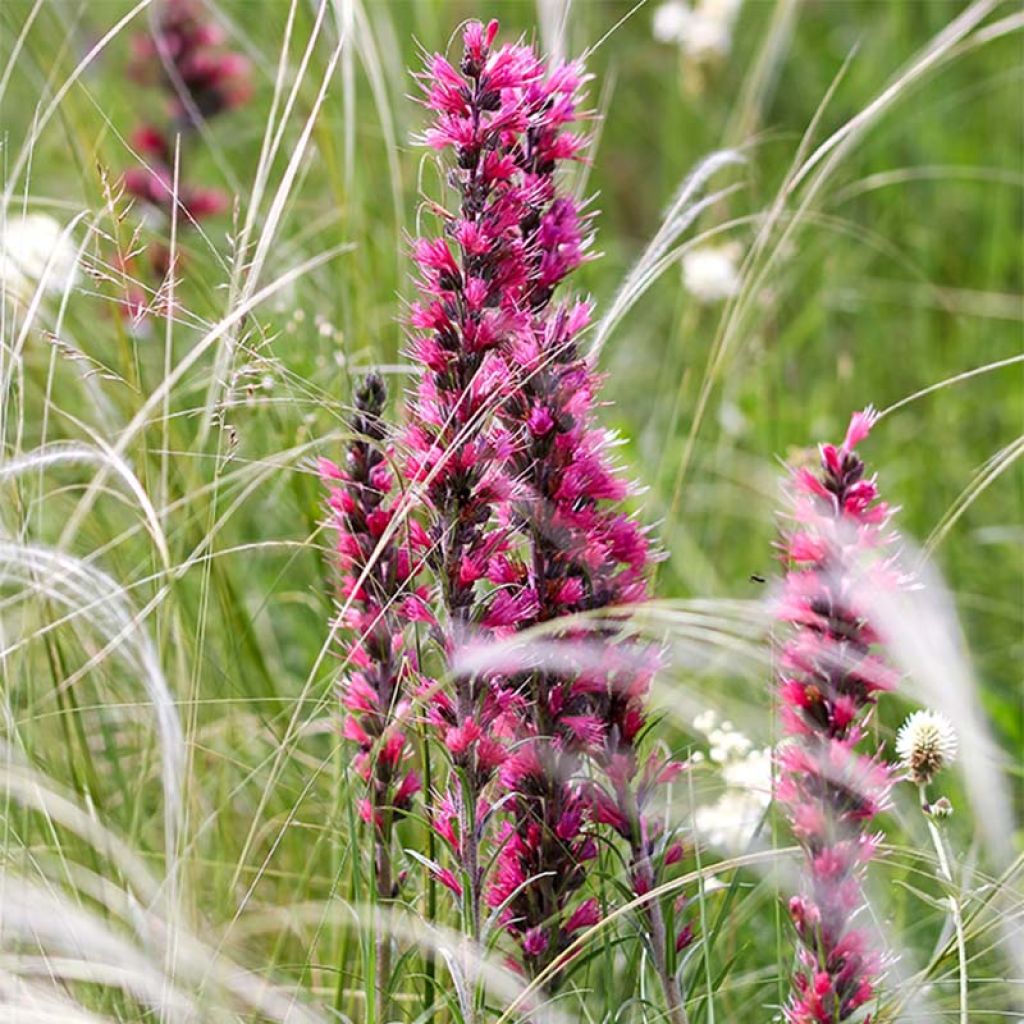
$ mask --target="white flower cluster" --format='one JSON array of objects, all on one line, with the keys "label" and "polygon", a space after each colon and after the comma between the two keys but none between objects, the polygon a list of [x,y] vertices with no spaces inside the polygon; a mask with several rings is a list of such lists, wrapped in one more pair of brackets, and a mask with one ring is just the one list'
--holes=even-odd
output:
[{"label": "white flower cluster", "polygon": [[742,251],[739,243],[732,242],[717,246],[704,246],[684,254],[682,261],[683,286],[701,304],[710,304],[734,297],[740,291],[740,277],[737,265]]},{"label": "white flower cluster", "polygon": [[738,15],[742,0],[696,0],[692,5],[682,0],[668,0],[654,10],[652,29],[655,39],[659,42],[678,45],[686,55],[697,62],[726,56],[731,49],[733,28]]},{"label": "white flower cluster", "polygon": [[65,236],[63,226],[48,214],[34,213],[22,216],[9,216],[5,223],[0,222],[0,288],[10,299],[28,303],[40,281],[47,293],[60,294],[73,285],[77,277],[77,250],[71,239]]},{"label": "white flower cluster", "polygon": [[[730,853],[739,853],[747,847],[772,798],[772,750],[768,748],[755,748],[751,740],[728,721],[719,722],[716,714],[709,709],[694,720],[694,728],[706,737],[709,747],[708,758],[720,767],[724,790],[715,803],[700,807],[696,810],[694,822],[696,829],[705,841]],[[698,752],[692,760],[700,762],[703,758]]]}]

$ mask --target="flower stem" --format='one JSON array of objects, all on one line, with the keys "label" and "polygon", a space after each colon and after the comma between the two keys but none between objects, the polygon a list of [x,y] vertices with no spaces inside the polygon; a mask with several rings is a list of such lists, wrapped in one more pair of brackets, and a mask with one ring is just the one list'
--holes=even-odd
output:
[{"label": "flower stem", "polygon": [[647,915],[650,922],[652,943],[654,950],[655,967],[665,998],[670,1024],[689,1024],[688,1016],[684,1007],[681,993],[677,979],[668,967],[666,951],[666,931],[660,903],[656,900],[651,900],[646,904]]},{"label": "flower stem", "polygon": [[[386,922],[384,927],[378,927],[376,939],[375,979],[378,1019],[383,1024],[389,1019],[390,997],[392,938],[390,928],[390,922]],[[378,834],[376,841],[376,884],[378,899],[378,906],[388,909],[393,897],[392,863],[390,845],[391,830],[389,826]]]},{"label": "flower stem", "polygon": [[[471,940],[470,957],[475,958],[480,947],[481,933],[481,903],[478,832],[476,820],[476,810],[477,792],[472,780],[473,770],[463,773],[460,789],[462,793],[460,831],[462,850],[462,865],[467,878],[469,911],[469,936]],[[464,1008],[464,1024],[475,1024],[478,975],[474,958],[467,965],[468,982],[467,986],[468,1003]]]},{"label": "flower stem", "polygon": [[[966,944],[961,910],[959,900],[953,893],[948,893],[947,900],[955,931],[957,947],[959,991],[959,1016],[960,1024],[969,1024],[967,959]],[[944,840],[931,815],[926,786],[919,785],[922,809],[925,813],[927,828],[938,859],[940,876],[952,887],[956,886],[954,880]]]},{"label": "flower stem", "polygon": [[[650,926],[651,940],[655,970],[662,988],[670,1024],[689,1024],[678,981],[669,967],[667,956],[667,934],[660,901],[653,899],[645,903],[644,910]],[[649,889],[655,885],[654,871],[635,793],[624,786],[619,793],[620,804],[629,810],[633,834],[631,844],[635,878],[644,882]]]}]

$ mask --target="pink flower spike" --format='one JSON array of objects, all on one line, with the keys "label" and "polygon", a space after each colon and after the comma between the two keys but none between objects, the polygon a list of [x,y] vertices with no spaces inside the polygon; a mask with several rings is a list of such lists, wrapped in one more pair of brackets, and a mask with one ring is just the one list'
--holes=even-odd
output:
[{"label": "pink flower spike", "polygon": [[798,963],[784,1015],[790,1024],[838,1024],[851,1018],[864,998],[870,998],[879,972],[878,957],[867,949],[866,936],[851,923],[862,901],[863,867],[878,845],[866,827],[886,805],[889,780],[887,766],[856,752],[878,692],[892,683],[893,674],[876,649],[878,636],[854,597],[866,578],[876,587],[896,585],[888,568],[895,558],[885,550],[896,538],[882,532],[888,514],[873,478],[865,478],[865,466],[853,450],[868,434],[877,417],[872,407],[854,415],[842,446],[821,445],[819,473],[803,469],[793,476],[793,518],[799,525],[780,545],[791,563],[775,614],[788,631],[778,658],[777,694],[786,742],[777,752],[778,777],[775,796],[789,817],[793,833],[804,850],[805,890],[789,902],[798,942]]}]

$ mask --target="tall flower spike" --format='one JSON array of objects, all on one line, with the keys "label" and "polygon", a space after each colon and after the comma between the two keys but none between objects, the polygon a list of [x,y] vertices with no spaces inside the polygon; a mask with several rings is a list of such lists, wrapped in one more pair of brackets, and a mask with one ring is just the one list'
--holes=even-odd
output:
[{"label": "tall flower spike", "polygon": [[[417,773],[406,766],[411,752],[402,727],[410,706],[409,688],[417,669],[414,653],[405,642],[407,623],[421,618],[422,592],[414,588],[419,557],[411,541],[401,544],[393,535],[392,524],[401,507],[391,496],[393,481],[387,458],[387,431],[380,417],[387,397],[381,378],[371,373],[355,392],[355,412],[351,424],[354,436],[346,452],[344,469],[325,459],[320,460],[321,476],[330,487],[329,502],[336,539],[337,564],[341,572],[340,596],[345,610],[342,624],[350,638],[345,648],[346,666],[338,688],[344,710],[343,735],[359,747],[354,769],[366,784],[366,795],[360,802],[360,814],[374,830],[376,886],[379,900],[390,901],[398,894],[393,868],[393,830],[396,820],[406,813],[421,784]],[[378,944],[378,997],[384,1006],[390,975],[390,941],[385,935]]]},{"label": "tall flower spike", "polygon": [[[448,218],[446,238],[418,240],[413,251],[422,272],[424,300],[412,307],[412,354],[426,367],[411,408],[414,425],[406,434],[417,475],[435,512],[430,531],[456,644],[466,625],[504,635],[575,612],[605,608],[644,599],[650,552],[642,531],[617,505],[629,492],[608,457],[609,439],[597,426],[592,410],[599,381],[576,347],[590,312],[584,303],[552,304],[556,287],[585,259],[590,235],[574,199],[560,189],[555,172],[562,161],[578,158],[584,139],[574,131],[584,74],[575,63],[548,67],[528,47],[494,47],[497,25],[469,24],[458,70],[438,54],[423,77],[427,103],[437,116],[423,141],[456,157],[448,179],[460,197],[459,211]],[[503,816],[497,870],[486,897],[519,942],[521,965],[528,974],[538,973],[567,947],[575,931],[593,920],[597,905],[580,898],[586,863],[596,852],[595,830],[603,822],[582,772],[589,758],[616,778],[606,802],[631,844],[636,872],[648,887],[656,829],[649,828],[641,807],[665,767],[651,763],[641,769],[633,745],[639,733],[650,666],[623,655],[618,672],[554,671],[544,667],[462,680],[454,701],[441,699],[432,713],[448,725],[447,744],[464,777],[487,732],[481,708],[513,707],[514,753],[485,759],[500,772]],[[466,812],[456,837],[450,814],[440,816],[446,841],[460,846],[471,886],[481,883],[468,864]],[[459,789],[464,808],[489,807],[476,799],[488,778],[477,771]],[[564,639],[586,646],[592,638],[566,634]]]},{"label": "tall flower spike", "polygon": [[868,435],[875,418],[871,408],[854,415],[842,446],[822,445],[818,474],[802,469],[792,479],[792,526],[781,546],[788,569],[776,616],[790,628],[779,656],[778,692],[784,730],[789,739],[780,746],[778,795],[805,855],[805,890],[791,900],[790,909],[799,944],[799,963],[785,1017],[790,1024],[836,1024],[849,1019],[873,996],[881,968],[880,958],[854,919],[861,906],[864,867],[874,854],[878,838],[867,831],[872,820],[886,804],[890,780],[886,764],[858,750],[877,694],[895,685],[895,675],[876,650],[878,638],[867,616],[865,596],[873,589],[900,585],[891,547],[896,538],[888,529],[890,513],[854,448]]},{"label": "tall flower spike", "polygon": [[[574,208],[556,209],[552,172],[558,160],[575,155],[580,142],[561,127],[573,120],[578,77],[568,68],[547,69],[531,48],[520,45],[494,46],[498,23],[468,23],[458,69],[440,54],[433,56],[421,78],[426,105],[436,116],[422,141],[454,156],[446,179],[458,198],[458,210],[444,214],[444,236],[417,240],[413,247],[423,297],[410,309],[410,355],[424,370],[410,402],[410,425],[404,434],[411,480],[420,484],[428,507],[428,535],[446,617],[438,635],[448,657],[471,634],[507,636],[536,618],[539,597],[522,566],[509,550],[512,529],[507,504],[516,486],[510,473],[511,437],[495,414],[513,385],[506,353],[533,333],[534,310],[544,305],[558,281],[583,257]],[[453,697],[438,694],[428,715],[440,729],[459,775],[460,828],[457,854],[469,887],[472,936],[479,938],[482,871],[477,852],[489,806],[479,798],[503,761],[521,700],[506,679],[494,673],[477,673],[458,678]]]},{"label": "tall flower spike", "polygon": [[[565,118],[575,109],[576,101],[550,104],[558,113],[551,123],[542,121],[514,158],[533,182],[539,202],[524,227],[533,283],[528,294],[529,330],[518,333],[502,350],[514,382],[500,414],[514,441],[511,461],[518,486],[510,501],[518,528],[528,537],[528,584],[538,598],[534,622],[548,622],[567,615],[631,604],[646,599],[651,553],[644,531],[619,506],[630,490],[609,458],[610,437],[597,425],[594,409],[601,380],[578,349],[578,337],[589,321],[589,307],[580,301],[552,304],[553,289],[580,263],[589,245],[589,234],[573,199],[558,193],[554,159],[537,154],[574,154],[578,146],[561,142]],[[654,851],[658,833],[643,811],[664,766],[641,766],[635,745],[645,721],[646,697],[654,666],[650,653],[635,644],[613,641],[618,629],[566,630],[559,635],[568,649],[578,646],[588,667],[575,672],[537,670],[525,681],[533,715],[532,734],[543,739],[549,805],[556,807],[570,800],[565,781],[577,776],[583,755],[604,772],[609,784],[596,790],[587,816],[613,826],[629,841],[635,885],[644,892],[654,886]],[[564,870],[556,873],[565,891],[559,899],[537,900],[534,910],[553,940],[527,959],[541,967],[571,940],[567,929],[559,934],[557,924],[566,917],[563,901],[578,875]],[[664,929],[659,908],[651,902],[645,909],[647,929],[659,935],[655,956],[673,1015],[681,1013],[681,999],[663,957]],[[572,65],[551,75],[558,88],[578,87],[584,76]],[[529,835],[528,820],[539,820],[531,804],[517,801],[518,835]],[[529,915],[520,915],[524,944],[542,925],[529,929]],[[527,905],[528,890],[517,902]]]},{"label": "tall flower spike", "polygon": [[[526,70],[519,103],[495,110],[502,127],[497,144],[472,146],[491,153],[500,172],[499,197],[513,228],[505,251],[516,257],[515,271],[506,275],[517,284],[499,295],[499,308],[506,308],[514,326],[496,344],[509,385],[500,393],[499,417],[512,441],[508,461],[516,486],[509,492],[512,526],[527,542],[522,560],[503,555],[495,583],[516,583],[531,600],[515,627],[521,629],[577,612],[606,608],[645,599],[650,553],[644,533],[617,505],[629,490],[608,457],[609,439],[597,425],[593,413],[599,378],[578,351],[577,337],[590,319],[585,302],[552,303],[555,288],[584,260],[590,236],[573,197],[561,193],[555,174],[559,161],[579,155],[580,137],[570,131],[585,78],[579,65],[563,65],[538,75],[532,58],[512,49],[508,61]],[[508,807],[513,821],[504,827],[499,869],[487,896],[520,941],[524,968],[534,974],[548,964],[570,943],[573,932],[589,912],[590,900],[572,908],[585,876],[580,864],[593,854],[596,823],[614,823],[630,843],[637,888],[651,888],[656,834],[642,809],[666,766],[649,763],[641,768],[634,745],[645,720],[644,705],[652,668],[648,654],[629,644],[618,651],[618,670],[559,672],[541,668],[523,672],[513,682],[527,700],[517,751],[502,770],[501,783],[514,797]],[[437,107],[454,116],[427,139],[439,145],[471,136],[466,124],[466,84],[459,86],[448,62],[435,62]],[[584,799],[581,768],[588,757],[612,778],[594,817],[594,799]],[[659,908],[649,904],[645,912],[662,938],[654,943],[670,1006],[681,1014],[679,994],[663,958],[664,931]],[[608,638],[614,633],[564,634],[562,639],[588,649],[583,661],[593,661],[595,641],[609,666],[615,663]],[[462,69],[475,66],[479,59],[468,43]],[[473,161],[460,149],[459,165]]]}]

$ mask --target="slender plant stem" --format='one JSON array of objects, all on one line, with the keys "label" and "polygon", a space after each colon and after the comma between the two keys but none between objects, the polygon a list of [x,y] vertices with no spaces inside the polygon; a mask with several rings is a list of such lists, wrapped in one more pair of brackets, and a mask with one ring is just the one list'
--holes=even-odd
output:
[{"label": "slender plant stem", "polygon": [[[946,896],[955,930],[958,957],[959,997],[959,1016],[960,1024],[969,1024],[967,959],[966,946],[961,909],[958,897],[951,892]],[[931,815],[929,803],[925,785],[919,787],[922,806],[926,816],[926,823],[938,860],[941,877],[952,887],[956,887],[943,838]]]},{"label": "slender plant stem", "polygon": [[668,967],[666,952],[667,938],[663,915],[659,901],[653,900],[647,904],[647,914],[651,927],[651,937],[654,950],[655,969],[662,987],[667,1007],[669,1024],[689,1024],[688,1016],[684,1007],[680,988],[677,979]]},{"label": "slender plant stem", "polygon": [[[434,1002],[436,969],[434,957],[429,955],[424,966],[423,1012],[427,1015]],[[433,872],[427,872],[426,884],[427,888],[427,921],[433,925],[437,917],[437,885]],[[421,735],[423,758],[424,791],[429,794],[433,791],[433,784],[430,747],[425,735]],[[428,858],[436,863],[436,837],[433,829],[427,829]]]},{"label": "slender plant stem", "polygon": [[[652,899],[646,903],[644,910],[650,926],[654,965],[665,999],[669,1024],[689,1024],[688,1016],[684,1007],[681,991],[675,976],[669,968],[667,957],[667,933],[659,899]],[[645,881],[650,888],[654,886],[654,871],[643,835],[640,809],[637,804],[635,793],[630,789],[622,789],[619,794],[620,803],[629,809],[633,832],[632,849],[635,876]]]},{"label": "slender plant stem", "polygon": [[[479,949],[481,937],[481,904],[478,832],[476,820],[476,789],[471,780],[472,770],[463,773],[461,786],[460,831],[462,846],[462,859],[468,887],[468,900],[469,932],[472,943],[472,956]],[[465,1024],[476,1024],[476,992],[478,980],[477,971],[471,967],[467,983],[468,1005],[464,1008]]]},{"label": "slender plant stem", "polygon": [[[378,1019],[383,1023],[389,1019],[389,996],[391,968],[392,939],[389,927],[380,927],[377,932],[375,965]],[[390,843],[390,827],[386,827],[376,839],[376,880],[379,906],[387,906],[392,900],[392,871]]]}]

